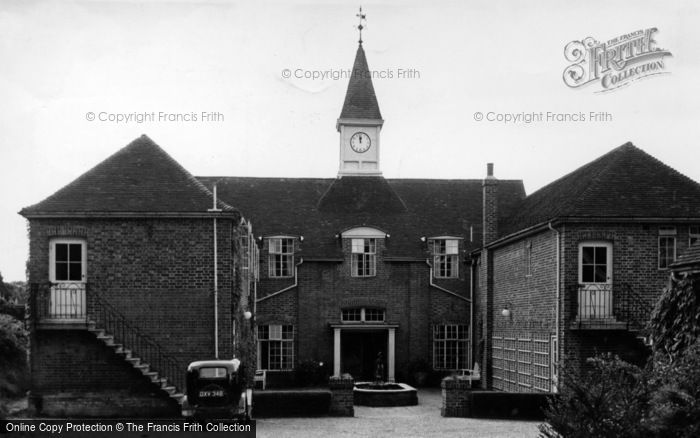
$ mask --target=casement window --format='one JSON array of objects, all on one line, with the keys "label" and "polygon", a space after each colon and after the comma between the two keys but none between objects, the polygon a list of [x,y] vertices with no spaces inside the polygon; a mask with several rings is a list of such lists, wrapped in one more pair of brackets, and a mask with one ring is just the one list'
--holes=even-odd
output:
[{"label": "casement window", "polygon": [[667,269],[676,259],[676,227],[660,227],[658,241],[658,265],[659,269]]},{"label": "casement window", "polygon": [[294,274],[293,268],[294,264],[294,238],[284,237],[273,237],[268,239],[269,259],[269,277],[274,278],[292,277]]},{"label": "casement window", "polygon": [[378,308],[350,308],[341,310],[341,322],[385,322],[385,310]]},{"label": "casement window", "polygon": [[258,369],[265,370],[292,370],[294,367],[294,331],[292,325],[259,325],[257,328],[258,346]]},{"label": "casement window", "polygon": [[351,241],[351,272],[353,277],[371,277],[376,275],[376,239],[372,238],[353,238]]},{"label": "casement window", "polygon": [[84,240],[76,239],[55,239],[50,242],[50,282],[84,282],[86,278],[86,245]]},{"label": "casement window", "polygon": [[611,282],[612,267],[611,258],[612,244],[605,242],[587,242],[579,244],[579,284],[598,284]]},{"label": "casement window", "polygon": [[240,263],[238,267],[240,270],[242,292],[244,296],[249,296],[253,288],[253,284],[259,279],[259,250],[252,232],[250,225],[243,222],[239,228],[240,232],[239,240],[240,250]]},{"label": "casement window", "polygon": [[443,324],[433,326],[433,368],[437,370],[456,370],[470,368],[468,360],[469,336],[468,326],[459,324]]},{"label": "casement window", "polygon": [[431,240],[432,244],[433,264],[434,277],[439,278],[458,278],[459,274],[458,265],[459,267],[459,239],[439,238]]},{"label": "casement window", "polygon": [[691,225],[689,228],[689,246],[697,243],[700,242],[700,225]]}]

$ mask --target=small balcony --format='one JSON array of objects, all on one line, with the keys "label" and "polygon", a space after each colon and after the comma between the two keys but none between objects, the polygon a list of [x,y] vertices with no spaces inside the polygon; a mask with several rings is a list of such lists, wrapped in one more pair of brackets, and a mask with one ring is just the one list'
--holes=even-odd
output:
[{"label": "small balcony", "polygon": [[88,286],[85,282],[62,282],[58,283],[30,283],[29,310],[29,316],[39,328],[48,329],[74,329],[80,327],[87,327],[87,308]]},{"label": "small balcony", "polygon": [[623,330],[638,331],[643,330],[651,312],[651,306],[645,301],[627,284],[592,283],[594,284],[580,284],[572,286],[569,293],[574,305],[572,322],[570,328],[580,330]]}]

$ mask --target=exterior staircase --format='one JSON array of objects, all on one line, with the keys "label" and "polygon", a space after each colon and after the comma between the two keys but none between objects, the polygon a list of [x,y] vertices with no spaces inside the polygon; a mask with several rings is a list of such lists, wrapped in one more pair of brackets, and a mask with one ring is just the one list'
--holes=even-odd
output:
[{"label": "exterior staircase", "polygon": [[[156,386],[158,390],[162,391],[181,406],[182,406],[186,398],[185,394],[181,392],[174,382],[156,370],[152,369],[151,365],[140,357],[136,356],[135,352],[127,348],[123,344],[115,342],[115,337],[107,332],[105,329],[99,328],[96,322],[92,320],[88,320],[87,325],[87,330],[95,335],[97,339],[132,366],[136,370],[149,380],[151,384]],[[180,371],[184,374],[185,370]]]},{"label": "exterior staircase", "polygon": [[185,376],[187,364],[164,350],[158,342],[139,327],[99,294],[98,287],[90,283],[30,283],[28,322],[42,329],[85,329],[94,335],[98,341],[110,349],[141,374],[157,389],[182,406],[186,400],[184,392],[186,380]]}]

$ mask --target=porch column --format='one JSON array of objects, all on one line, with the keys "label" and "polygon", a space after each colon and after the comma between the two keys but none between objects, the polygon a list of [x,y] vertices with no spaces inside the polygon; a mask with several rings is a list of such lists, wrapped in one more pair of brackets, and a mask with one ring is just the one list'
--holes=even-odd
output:
[{"label": "porch column", "polygon": [[387,379],[390,383],[395,381],[395,328],[389,328],[388,331],[387,366]]},{"label": "porch column", "polygon": [[336,377],[340,377],[341,363],[340,365],[341,357],[341,328],[334,328],[334,360],[333,365],[334,369],[333,376]]}]

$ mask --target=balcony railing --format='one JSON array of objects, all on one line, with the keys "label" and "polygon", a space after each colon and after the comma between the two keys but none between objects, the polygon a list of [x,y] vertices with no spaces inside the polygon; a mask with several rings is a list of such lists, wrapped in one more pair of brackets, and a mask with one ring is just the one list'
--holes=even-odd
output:
[{"label": "balcony railing", "polygon": [[62,282],[60,283],[32,283],[30,286],[30,294],[29,298],[30,310],[30,315],[36,322],[53,323],[87,323],[87,292],[88,284],[80,282]]},{"label": "balcony railing", "polygon": [[614,284],[600,284],[575,285],[571,287],[569,296],[573,298],[574,308],[574,320],[572,325],[577,328],[620,329],[640,331],[644,330],[652,309],[651,305],[632,289],[628,283]]}]

